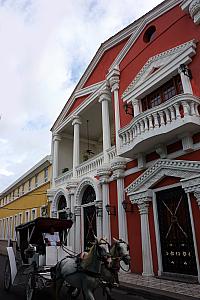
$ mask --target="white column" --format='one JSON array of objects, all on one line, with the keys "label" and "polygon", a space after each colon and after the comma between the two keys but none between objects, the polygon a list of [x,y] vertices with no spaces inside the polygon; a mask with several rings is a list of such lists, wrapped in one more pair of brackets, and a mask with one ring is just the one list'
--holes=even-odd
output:
[{"label": "white column", "polygon": [[53,134],[53,158],[52,175],[52,185],[54,186],[55,184],[55,180],[58,176],[58,167],[59,151],[59,143],[61,140],[61,138],[59,134],[55,134],[54,136]]},{"label": "white column", "polygon": [[133,101],[132,99],[132,104],[134,112],[134,117],[135,117],[139,114],[140,114],[139,100],[138,99],[134,99]]},{"label": "white column", "polygon": [[109,161],[109,157],[107,151],[111,146],[110,129],[109,110],[109,101],[111,101],[111,94],[110,90],[108,86],[106,86],[105,90],[101,91],[99,95],[99,102],[101,103],[102,107],[102,121],[103,139],[103,149],[104,159],[104,163],[108,163]]},{"label": "white column", "polygon": [[190,78],[187,76],[179,69],[178,71],[180,75],[182,83],[183,88],[183,92],[186,93],[193,94],[192,88],[191,85]]},{"label": "white column", "polygon": [[99,176],[99,181],[102,187],[102,191],[103,207],[103,228],[103,236],[105,236],[108,240],[109,243],[111,243],[111,231],[110,222],[110,218],[105,208],[108,203],[109,205],[109,180],[110,170],[106,166],[104,167],[103,167],[97,171],[97,175]]},{"label": "white column", "polygon": [[115,68],[108,74],[107,78],[109,81],[111,89],[111,92],[114,92],[114,100],[115,118],[115,139],[117,151],[119,149],[120,145],[119,131],[120,127],[120,120],[119,101],[119,80],[120,73],[119,66],[115,66]]},{"label": "white column", "polygon": [[[142,256],[143,270],[142,275],[145,276],[152,276],[153,274],[153,266],[151,248],[151,244],[149,226],[148,210],[149,206],[149,200],[148,196],[143,196],[139,194],[137,196],[135,195],[131,195],[132,201],[131,202],[138,205],[139,210],[140,214],[141,231],[142,245]],[[137,198],[138,200],[135,199]]]},{"label": "white column", "polygon": [[97,233],[97,237],[100,238],[103,236],[102,223],[103,213],[102,200],[95,200],[96,215],[96,219]]},{"label": "white column", "polygon": [[122,205],[122,203],[125,199],[124,188],[124,172],[126,165],[126,163],[124,159],[120,157],[116,157],[114,160],[114,161],[111,166],[112,172],[113,170],[113,174],[112,178],[117,180],[117,190],[118,210],[118,220],[119,234],[119,238],[120,238],[125,241],[128,242],[127,225],[126,214],[124,209]]},{"label": "white column", "polygon": [[81,234],[81,208],[80,206],[76,206],[74,207],[75,221],[75,231],[74,248],[76,253],[80,253],[82,251],[81,246],[81,237],[82,239]]},{"label": "white column", "polygon": [[80,144],[80,128],[81,122],[79,116],[74,116],[72,124],[74,127],[74,132],[73,149],[73,176],[75,179],[76,175],[76,168],[79,164],[79,160]]},{"label": "white column", "polygon": [[152,255],[151,250],[150,233],[149,228],[148,211],[149,203],[146,201],[138,201],[138,206],[140,214],[141,220],[141,229],[142,247],[142,251],[143,267],[143,271],[142,275],[145,276],[152,276],[153,274],[153,270]]}]

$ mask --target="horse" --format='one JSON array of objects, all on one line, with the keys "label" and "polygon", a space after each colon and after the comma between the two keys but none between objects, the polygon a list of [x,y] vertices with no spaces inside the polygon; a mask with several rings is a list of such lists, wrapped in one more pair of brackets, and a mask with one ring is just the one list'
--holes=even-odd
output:
[{"label": "horse", "polygon": [[102,284],[101,275],[102,264],[106,265],[109,269],[111,261],[109,252],[108,243],[103,239],[98,240],[95,236],[95,241],[93,245],[83,259],[77,259],[77,257],[67,257],[61,261],[56,265],[55,272],[56,295],[56,299],[58,299],[59,293],[62,286],[64,282],[70,285],[72,289],[76,288],[83,291],[82,292],[85,300],[95,300],[94,295],[94,290]]},{"label": "horse", "polygon": [[[130,265],[130,261],[131,259],[129,253],[129,246],[126,242],[121,239],[117,240],[118,239],[113,238],[113,243],[110,250],[111,258],[111,265],[108,266],[103,264],[102,266],[101,273],[103,279],[106,283],[104,287],[104,295],[106,292],[107,300],[109,300],[113,299],[111,296],[111,291],[112,287],[117,286],[119,286],[118,273],[120,271],[120,267],[123,271],[129,271]],[[129,266],[128,270],[124,270],[120,263],[122,261],[127,265]]]}]

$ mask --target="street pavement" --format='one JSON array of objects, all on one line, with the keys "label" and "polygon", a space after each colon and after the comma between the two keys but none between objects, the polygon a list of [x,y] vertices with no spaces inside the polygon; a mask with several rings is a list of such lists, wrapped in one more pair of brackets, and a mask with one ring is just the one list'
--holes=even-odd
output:
[{"label": "street pavement", "polygon": [[[9,293],[3,290],[3,282],[5,263],[5,257],[0,255],[0,300],[24,300],[25,298],[25,286],[18,286],[12,287]],[[129,289],[117,289],[113,290],[112,295],[113,299],[118,300],[152,300],[163,300],[163,296],[157,296],[146,293],[142,295],[136,291]],[[55,300],[53,288],[48,288],[50,289],[45,289],[39,292],[35,295],[34,300]],[[106,300],[106,298],[102,293],[102,289],[98,289],[95,293],[95,299],[98,300]],[[64,296],[64,291],[61,291],[61,299],[59,300],[67,300],[67,297]],[[81,294],[78,298],[78,300],[83,300],[83,298]],[[165,300],[170,299],[172,298],[170,298],[164,297]]]}]

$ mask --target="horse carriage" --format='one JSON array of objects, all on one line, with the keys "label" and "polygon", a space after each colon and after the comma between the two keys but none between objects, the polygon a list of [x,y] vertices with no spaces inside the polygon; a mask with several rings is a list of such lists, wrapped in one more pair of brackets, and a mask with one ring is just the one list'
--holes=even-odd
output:
[{"label": "horse carriage", "polygon": [[[7,247],[8,257],[5,265],[4,280],[4,290],[9,291],[12,286],[22,285],[26,285],[25,295],[26,293],[26,300],[32,300],[36,290],[40,290],[46,287],[50,287],[53,283],[51,276],[51,268],[71,252],[69,246],[65,251],[65,246],[68,233],[72,225],[72,220],[63,220],[52,218],[43,218],[39,217],[32,221],[20,225],[16,227],[16,247],[15,251],[11,242],[10,247]],[[53,227],[56,233],[59,233],[60,242],[60,246],[46,246],[45,239],[45,234]]]},{"label": "horse carriage", "polygon": [[[8,257],[5,267],[4,280],[4,290],[9,291],[11,287],[21,284],[26,285],[26,300],[32,300],[36,291],[53,286],[55,290],[56,299],[59,299],[59,295],[60,291],[63,286],[67,289],[67,299],[77,298],[81,290],[85,300],[94,300],[94,290],[99,287],[102,287],[108,299],[111,299],[111,288],[118,284],[118,273],[122,262],[129,267],[130,262],[129,247],[125,241],[114,239],[111,247],[106,239],[94,237],[94,241],[88,253],[75,254],[66,243],[67,235],[72,225],[72,220],[63,220],[52,218],[38,218],[30,222],[17,226],[16,229],[17,245],[15,254],[12,246],[7,247]],[[61,242],[59,246],[47,246],[45,243],[45,234],[49,232],[49,228],[53,227],[59,234]]]}]

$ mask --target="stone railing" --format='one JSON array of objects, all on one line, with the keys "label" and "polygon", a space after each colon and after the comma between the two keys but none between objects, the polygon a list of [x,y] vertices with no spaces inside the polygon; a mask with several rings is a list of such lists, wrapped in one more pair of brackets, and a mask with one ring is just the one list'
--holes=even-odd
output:
[{"label": "stone railing", "polygon": [[116,148],[117,147],[113,146],[108,150],[107,150],[109,158],[109,161],[113,160],[117,154],[116,152]]},{"label": "stone railing", "polygon": [[188,122],[193,123],[197,123],[197,120],[199,120],[199,111],[200,99],[197,97],[190,94],[181,94],[174,97],[160,105],[150,109],[138,115],[132,120],[130,124],[119,130],[119,134],[121,142],[121,153],[123,153],[123,147],[129,146],[133,147],[139,142],[144,141],[145,139],[169,132],[181,126],[182,126]]},{"label": "stone railing", "polygon": [[94,171],[103,164],[103,153],[101,153],[97,155],[86,161],[82,163],[78,166],[76,167],[77,177],[81,177],[86,174],[91,173]]},{"label": "stone railing", "polygon": [[66,172],[55,179],[55,184],[56,186],[61,184],[67,181],[68,180],[70,180],[73,176],[73,172],[74,171],[70,170]]}]

